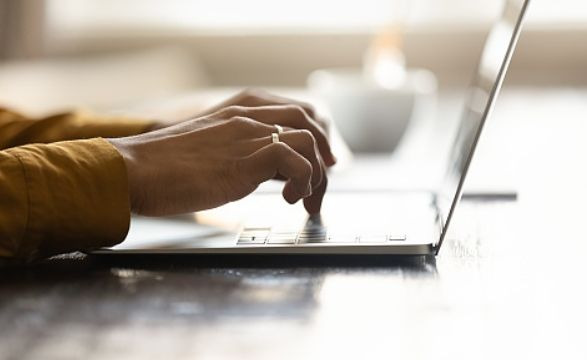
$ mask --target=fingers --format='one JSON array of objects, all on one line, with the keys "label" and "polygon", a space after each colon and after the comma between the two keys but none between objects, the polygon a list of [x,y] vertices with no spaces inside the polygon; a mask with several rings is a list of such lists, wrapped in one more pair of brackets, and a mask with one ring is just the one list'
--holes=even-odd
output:
[{"label": "fingers", "polygon": [[[307,130],[290,130],[280,134],[279,139],[305,158],[312,164],[313,173],[312,178],[312,189],[316,189],[322,182],[326,172],[325,170],[325,166],[318,152],[316,141],[312,134]],[[269,136],[263,138],[252,140],[243,145],[245,151],[251,153],[271,143],[273,139]]]},{"label": "fingers", "polygon": [[318,187],[314,189],[311,196],[304,198],[304,206],[307,212],[311,215],[320,213],[322,203],[327,187],[327,181],[328,183],[327,177],[324,177],[322,182],[320,183]]},{"label": "fingers", "polygon": [[298,129],[305,129],[310,131],[315,137],[320,153],[328,166],[332,166],[336,163],[336,159],[332,153],[328,137],[325,131],[302,107],[294,105],[284,105],[280,106],[263,106],[250,109],[251,117],[261,122],[268,124],[276,124],[290,127]]},{"label": "fingers", "polygon": [[309,103],[289,98],[276,95],[263,90],[255,89],[248,89],[236,96],[240,99],[239,104],[245,106],[253,107],[276,105],[294,105],[302,108],[306,113],[309,116],[328,134],[329,129],[328,122],[317,114],[314,107]]},{"label": "fingers", "polygon": [[244,106],[254,107],[274,105],[295,105],[301,107],[310,117],[315,118],[315,109],[311,104],[293,99],[284,97],[269,93],[269,92],[257,89],[248,89],[240,93],[237,97],[241,97],[239,103]]},{"label": "fingers", "polygon": [[[280,134],[280,141],[284,143],[311,163],[312,167],[312,194],[308,197],[304,197],[304,205],[309,214],[315,214],[320,212],[322,202],[327,186],[327,179],[324,162],[319,155],[313,135],[308,130],[291,130]],[[251,147],[245,151],[252,152],[271,144],[271,137],[265,137],[265,138],[254,140],[246,144]]]},{"label": "fingers", "polygon": [[[223,137],[240,145],[234,149],[238,153],[243,153],[250,154],[271,143],[271,134],[277,131],[275,127],[252,119],[241,116],[234,116],[222,124],[211,129],[209,138],[215,141]],[[312,133],[308,130],[291,130],[281,133],[280,140],[284,142],[312,164],[313,172],[311,184],[313,189],[319,186],[324,176],[324,166],[318,151],[317,142]]]},{"label": "fingers", "polygon": [[260,184],[275,177],[278,173],[288,179],[283,191],[283,197],[290,203],[295,203],[300,199],[310,196],[312,193],[311,181],[313,172],[311,163],[284,142],[270,144],[242,159],[238,163],[238,171],[256,187]]},{"label": "fingers", "polygon": [[[238,147],[234,148],[235,152],[248,154],[246,159],[242,161],[242,170],[253,179],[251,184],[255,187],[263,182],[276,177],[288,179],[282,193],[287,202],[293,203],[304,197],[304,206],[310,214],[319,213],[327,185],[326,176],[326,164],[333,165],[336,161],[330,150],[330,146],[323,129],[298,106],[286,105],[288,106],[264,106],[252,108],[239,106],[230,106],[218,112],[213,116],[228,119],[219,127],[219,132],[225,136],[230,132],[229,138],[237,141]],[[280,143],[275,144],[271,143],[271,134],[276,132],[275,124],[282,125],[288,130],[280,134]]]},{"label": "fingers", "polygon": [[224,136],[234,140],[239,140],[263,137],[267,136],[276,131],[275,127],[255,120],[249,117],[244,116],[240,110],[237,115],[230,116],[222,125],[215,126],[213,130],[220,136]]},{"label": "fingers", "polygon": [[232,106],[222,110],[230,115],[237,114],[251,118],[265,124],[274,124],[299,129],[305,129],[311,132],[315,139],[320,153],[326,165],[331,166],[336,163],[336,158],[332,153],[326,132],[319,124],[308,115],[304,109],[299,106],[289,105],[250,107],[238,107]]},{"label": "fingers", "polygon": [[322,160],[319,154],[316,141],[313,135],[307,130],[291,130],[293,131],[283,132],[279,139],[284,142],[297,152],[309,160],[312,165],[312,188],[313,190],[319,187],[325,176],[325,168]]}]

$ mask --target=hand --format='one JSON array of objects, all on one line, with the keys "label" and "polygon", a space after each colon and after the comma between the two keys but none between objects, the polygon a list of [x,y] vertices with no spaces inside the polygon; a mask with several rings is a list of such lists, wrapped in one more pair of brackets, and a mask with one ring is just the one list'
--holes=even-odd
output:
[{"label": "hand", "polygon": [[321,126],[325,132],[328,132],[328,122],[318,116],[314,108],[311,104],[297,100],[283,97],[258,89],[246,89],[223,102],[205,111],[200,115],[208,115],[229,106],[239,106],[252,107],[276,105],[295,105],[301,107],[307,114],[311,118]]},{"label": "hand", "polygon": [[[319,213],[327,183],[324,158],[330,165],[335,162],[325,132],[299,105],[276,105],[271,106],[247,107],[231,106],[202,117],[159,130],[131,137],[108,140],[122,153],[127,168],[132,212],[145,215],[165,215],[209,209],[240,199],[254,191],[260,183],[273,178],[282,178],[286,180],[282,196],[291,204],[303,198],[305,207],[309,213]],[[271,134],[277,131],[273,124],[280,124],[285,130],[280,136],[281,143],[271,143]]]},{"label": "hand", "polygon": [[[313,122],[320,126],[325,133],[329,132],[328,122],[324,119],[318,116],[313,106],[305,102],[278,96],[262,90],[256,89],[249,89],[242,91],[221,103],[208,109],[204,112],[200,112],[196,117],[200,117],[212,114],[230,106],[256,107],[263,106],[286,105],[290,105],[297,106],[303,109]],[[150,130],[156,130],[170,126],[169,122],[158,122]],[[326,159],[325,157],[326,162],[329,166],[332,165],[327,156]]]}]

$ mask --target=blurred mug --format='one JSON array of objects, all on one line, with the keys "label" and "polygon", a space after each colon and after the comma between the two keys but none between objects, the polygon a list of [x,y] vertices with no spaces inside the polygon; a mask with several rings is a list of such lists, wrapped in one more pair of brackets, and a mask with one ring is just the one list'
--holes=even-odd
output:
[{"label": "blurred mug", "polygon": [[406,79],[402,85],[392,89],[385,88],[364,80],[363,72],[359,69],[351,69],[342,68],[317,70],[308,77],[308,86],[311,92],[322,99],[329,108],[334,123],[352,152],[392,152],[400,142],[409,124],[420,96],[436,92],[436,80],[433,74],[426,70],[408,70]]}]

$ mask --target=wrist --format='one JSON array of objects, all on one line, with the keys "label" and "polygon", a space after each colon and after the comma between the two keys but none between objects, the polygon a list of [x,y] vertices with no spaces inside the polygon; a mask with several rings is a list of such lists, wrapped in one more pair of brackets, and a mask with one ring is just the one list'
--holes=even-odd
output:
[{"label": "wrist", "polygon": [[138,202],[137,188],[139,190],[138,179],[138,168],[134,154],[133,156],[132,145],[124,138],[113,138],[111,139],[105,139],[112,145],[113,145],[121,156],[125,165],[127,177],[129,199],[131,211],[136,211]]}]

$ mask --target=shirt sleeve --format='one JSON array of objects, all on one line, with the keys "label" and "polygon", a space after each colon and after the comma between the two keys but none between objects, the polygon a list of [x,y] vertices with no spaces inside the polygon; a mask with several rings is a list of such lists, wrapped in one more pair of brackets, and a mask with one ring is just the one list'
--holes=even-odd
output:
[{"label": "shirt sleeve", "polygon": [[41,118],[30,118],[16,112],[0,107],[0,257],[28,261],[70,251],[83,250],[113,245],[123,240],[128,230],[130,215],[127,175],[123,159],[117,151],[104,137],[117,137],[133,135],[147,131],[154,125],[155,121],[117,117],[102,117],[80,112],[69,112]]},{"label": "shirt sleeve", "polygon": [[108,138],[135,135],[149,130],[156,123],[152,120],[123,117],[112,117],[99,116],[79,111],[62,113],[40,118],[30,118],[14,111],[0,107],[0,149],[4,149],[32,143],[49,143],[61,141],[93,138],[98,137]]},{"label": "shirt sleeve", "polygon": [[111,246],[122,241],[127,234],[130,218],[128,184],[124,160],[114,147],[107,141],[101,138],[62,142],[50,144],[39,144],[17,147],[0,152],[0,227],[0,257],[30,261],[60,253]]}]

